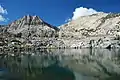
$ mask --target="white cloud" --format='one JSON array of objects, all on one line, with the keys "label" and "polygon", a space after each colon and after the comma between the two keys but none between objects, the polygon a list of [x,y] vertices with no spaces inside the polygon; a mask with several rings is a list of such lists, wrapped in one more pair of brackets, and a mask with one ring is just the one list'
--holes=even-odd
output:
[{"label": "white cloud", "polygon": [[5,9],[0,5],[0,22],[4,22],[8,20],[8,18],[5,18],[4,15],[8,14],[7,10]]},{"label": "white cloud", "polygon": [[2,21],[2,22],[7,20],[1,15],[0,16],[0,21]]},{"label": "white cloud", "polygon": [[0,13],[3,14],[7,14],[7,10],[5,9],[0,5]]},{"label": "white cloud", "polygon": [[99,13],[97,11],[92,8],[88,8],[80,7],[78,9],[77,7],[73,13],[72,21],[73,20],[74,20],[81,16],[85,16],[94,14]]}]

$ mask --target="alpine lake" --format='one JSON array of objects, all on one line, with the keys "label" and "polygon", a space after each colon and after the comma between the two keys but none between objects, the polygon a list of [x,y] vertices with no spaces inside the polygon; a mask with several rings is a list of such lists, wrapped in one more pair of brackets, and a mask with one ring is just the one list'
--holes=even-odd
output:
[{"label": "alpine lake", "polygon": [[30,51],[16,51],[10,52],[4,51],[0,52],[0,80],[119,80],[120,78],[120,49],[48,49],[40,49],[42,50]]}]

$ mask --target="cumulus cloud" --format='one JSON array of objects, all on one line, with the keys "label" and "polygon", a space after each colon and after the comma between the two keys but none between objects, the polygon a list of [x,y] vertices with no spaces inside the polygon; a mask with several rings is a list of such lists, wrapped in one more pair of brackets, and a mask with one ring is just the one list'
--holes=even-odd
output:
[{"label": "cumulus cloud", "polygon": [[6,21],[6,20],[1,14],[0,17],[0,21]]},{"label": "cumulus cloud", "polygon": [[3,22],[7,20],[9,18],[5,18],[4,15],[8,14],[7,10],[5,9],[0,5],[0,22]]},{"label": "cumulus cloud", "polygon": [[3,14],[7,14],[7,10],[5,9],[0,5],[0,13]]},{"label": "cumulus cloud", "polygon": [[73,20],[74,20],[81,16],[85,16],[94,14],[99,13],[97,11],[92,8],[88,8],[80,7],[78,9],[77,7],[73,13],[72,21]]}]

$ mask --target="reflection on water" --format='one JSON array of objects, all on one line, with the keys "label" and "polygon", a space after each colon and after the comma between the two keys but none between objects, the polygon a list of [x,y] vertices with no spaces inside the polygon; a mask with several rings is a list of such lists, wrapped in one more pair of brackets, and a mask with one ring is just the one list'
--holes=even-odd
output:
[{"label": "reflection on water", "polygon": [[35,51],[17,52],[1,52],[0,57],[0,80],[2,79],[3,80],[117,80],[120,74],[120,50],[118,49],[111,50],[103,49],[70,49],[55,49],[51,50],[45,50]]}]

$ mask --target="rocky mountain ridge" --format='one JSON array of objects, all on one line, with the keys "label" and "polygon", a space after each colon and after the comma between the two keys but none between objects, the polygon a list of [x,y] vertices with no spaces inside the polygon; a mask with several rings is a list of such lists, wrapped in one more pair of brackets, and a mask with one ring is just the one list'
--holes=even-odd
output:
[{"label": "rocky mountain ridge", "polygon": [[[34,16],[28,15],[20,19],[15,21],[10,24],[6,26],[2,26],[1,24],[0,31],[0,35],[1,33],[0,39],[1,37],[2,41],[1,43],[3,44],[6,39],[7,39],[7,43],[10,43],[5,46],[12,45],[12,43],[18,44],[18,42],[20,42],[26,46],[26,45],[30,46],[45,47],[43,48],[50,47],[56,47],[57,43],[61,42],[58,39],[57,41],[58,36],[59,28],[56,27],[51,25],[44,21],[40,18],[38,16]],[[2,46],[4,45],[0,45]]]},{"label": "rocky mountain ridge", "polygon": [[[50,37],[54,35],[52,34],[56,33],[54,32],[60,30],[54,26],[51,25],[45,22],[40,18],[37,16],[32,16],[28,15],[26,16],[25,16],[22,18],[16,21],[15,21],[9,25],[8,30],[7,28],[7,32],[15,34],[21,33],[24,35],[22,36],[29,37],[27,36],[35,37],[33,36],[38,37],[36,36],[40,37],[39,36],[43,37],[41,36],[45,37],[43,36]],[[49,33],[47,34],[43,33],[45,32]]]},{"label": "rocky mountain ridge", "polygon": [[119,13],[115,14],[111,13],[97,13],[99,14],[94,14],[92,15],[79,17],[78,19],[74,20],[71,21],[65,24],[58,27],[53,26],[44,21],[40,18],[37,16],[33,16],[27,15],[20,19],[15,21],[8,25],[1,25],[0,30],[0,34],[1,34],[0,38],[6,38],[11,41],[14,40],[12,39],[18,40],[23,43],[27,44],[34,46],[38,45],[38,47],[46,48],[50,47],[51,48],[114,48],[120,47],[120,15]]},{"label": "rocky mountain ridge", "polygon": [[78,19],[68,22],[68,23],[61,26],[60,27],[60,33],[61,33],[60,35],[63,40],[64,38],[65,43],[68,44],[70,44],[66,46],[77,47],[75,48],[84,47],[98,47],[105,48],[110,46],[111,48],[113,44],[115,46],[113,47],[118,47],[120,32],[120,14],[118,13],[119,14],[107,13],[97,13],[99,14],[94,14],[92,15],[79,17]]}]

